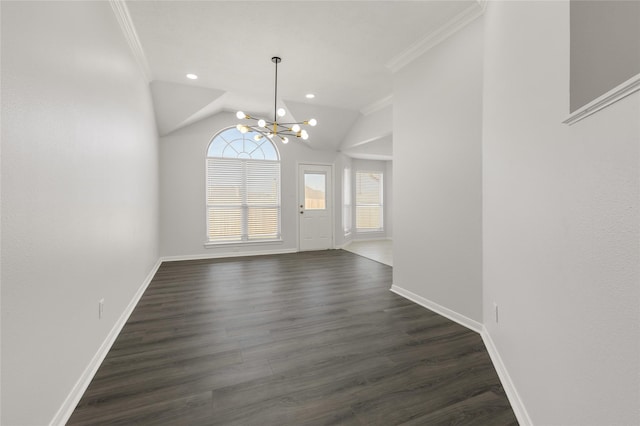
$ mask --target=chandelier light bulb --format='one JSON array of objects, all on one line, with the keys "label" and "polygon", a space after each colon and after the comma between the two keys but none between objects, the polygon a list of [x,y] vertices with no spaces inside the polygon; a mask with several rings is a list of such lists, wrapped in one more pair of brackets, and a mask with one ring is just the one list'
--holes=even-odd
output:
[{"label": "chandelier light bulb", "polygon": [[[293,119],[279,121],[281,118],[286,116],[288,112],[285,107],[277,108],[278,92],[278,64],[282,61],[280,57],[272,57],[271,59],[275,66],[274,106],[273,115],[273,119],[269,119],[254,117],[241,111],[236,111],[236,116],[238,120],[252,120],[249,125],[242,122],[236,126],[237,131],[243,134],[248,134],[247,137],[256,142],[262,141],[263,142],[267,139],[273,142],[276,139],[282,143],[287,144],[291,137],[301,138],[304,140],[309,140],[309,134],[303,127],[310,126],[315,127],[318,122],[315,118],[311,118],[306,121],[299,121],[297,122]],[[305,96],[310,99],[315,96],[309,93]],[[260,145],[260,143],[255,144]]]}]

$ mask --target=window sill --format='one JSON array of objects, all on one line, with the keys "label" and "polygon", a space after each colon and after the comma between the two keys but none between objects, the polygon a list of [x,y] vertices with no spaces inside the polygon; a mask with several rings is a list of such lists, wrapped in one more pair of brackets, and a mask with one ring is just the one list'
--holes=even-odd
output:
[{"label": "window sill", "polygon": [[264,245],[281,244],[285,241],[282,239],[278,239],[274,240],[254,241],[242,241],[220,242],[205,242],[204,245],[205,248],[228,247],[240,247],[247,246]]}]

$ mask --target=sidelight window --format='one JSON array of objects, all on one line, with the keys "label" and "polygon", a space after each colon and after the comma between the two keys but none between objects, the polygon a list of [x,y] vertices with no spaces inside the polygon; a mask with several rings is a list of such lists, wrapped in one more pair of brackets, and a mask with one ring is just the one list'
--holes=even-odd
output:
[{"label": "sidelight window", "polygon": [[355,193],[356,211],[356,230],[359,232],[383,231],[383,174],[380,172],[356,171]]}]

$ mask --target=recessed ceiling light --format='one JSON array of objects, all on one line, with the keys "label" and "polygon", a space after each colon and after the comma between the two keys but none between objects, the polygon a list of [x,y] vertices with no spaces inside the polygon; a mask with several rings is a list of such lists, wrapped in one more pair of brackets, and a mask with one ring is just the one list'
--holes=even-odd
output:
[{"label": "recessed ceiling light", "polygon": [[190,73],[185,76],[189,79],[194,80],[198,78],[199,77],[195,74]]},{"label": "recessed ceiling light", "polygon": [[304,96],[308,99],[312,99],[315,98],[315,95],[311,93],[307,94]]}]

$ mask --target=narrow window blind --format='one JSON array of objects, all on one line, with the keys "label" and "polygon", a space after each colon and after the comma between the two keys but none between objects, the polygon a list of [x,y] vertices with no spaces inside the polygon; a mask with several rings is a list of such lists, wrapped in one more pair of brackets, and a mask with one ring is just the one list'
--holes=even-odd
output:
[{"label": "narrow window blind", "polygon": [[356,228],[358,232],[383,231],[383,174],[379,172],[356,171]]},{"label": "narrow window blind", "polygon": [[247,222],[248,226],[247,235],[247,240],[268,239],[275,239],[280,238],[279,220],[280,214],[280,163],[264,161],[245,161],[245,168],[247,195],[247,200],[246,204],[247,212]]},{"label": "narrow window blind", "polygon": [[245,197],[243,162],[235,160],[221,159],[207,159],[207,213],[208,235],[209,241],[241,241],[245,233],[243,227],[243,208]]}]

